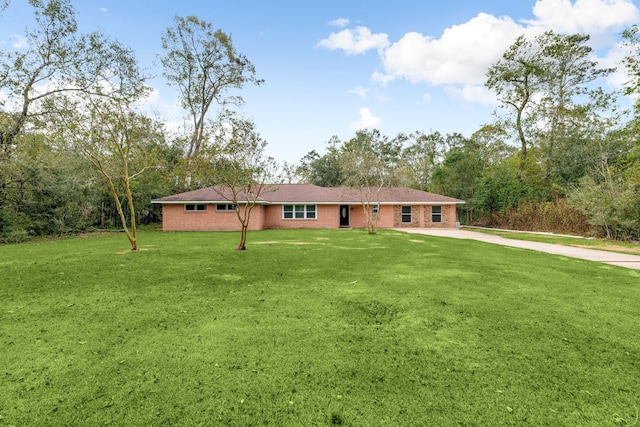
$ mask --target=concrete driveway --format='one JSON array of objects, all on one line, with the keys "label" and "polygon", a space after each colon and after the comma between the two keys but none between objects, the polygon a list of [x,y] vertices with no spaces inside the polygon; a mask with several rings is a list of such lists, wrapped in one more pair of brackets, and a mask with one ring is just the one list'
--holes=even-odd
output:
[{"label": "concrete driveway", "polygon": [[539,251],[569,257],[594,261],[634,269],[640,269],[640,256],[616,253],[612,252],[566,246],[555,244],[516,240],[506,238],[496,235],[477,232],[460,229],[417,229],[403,228],[395,230],[405,232],[452,238],[476,240],[496,244]]}]

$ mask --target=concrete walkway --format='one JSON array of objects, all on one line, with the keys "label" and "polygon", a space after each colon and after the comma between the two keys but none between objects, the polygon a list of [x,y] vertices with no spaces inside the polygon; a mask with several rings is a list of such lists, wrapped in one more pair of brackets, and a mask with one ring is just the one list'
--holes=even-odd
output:
[{"label": "concrete walkway", "polygon": [[395,230],[411,233],[415,233],[443,237],[474,240],[514,247],[539,251],[569,257],[588,260],[640,270],[640,256],[617,253],[591,249],[580,248],[555,244],[509,239],[496,235],[465,230],[461,229],[417,229],[404,228]]}]

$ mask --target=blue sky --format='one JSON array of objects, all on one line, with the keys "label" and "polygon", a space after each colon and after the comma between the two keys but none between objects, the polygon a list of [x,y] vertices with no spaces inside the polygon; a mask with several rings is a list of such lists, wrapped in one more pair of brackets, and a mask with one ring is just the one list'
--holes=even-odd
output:
[{"label": "blue sky", "polygon": [[[173,89],[164,85],[157,59],[162,31],[172,25],[174,16],[194,15],[231,35],[234,46],[255,64],[258,77],[266,80],[264,86],[247,88],[240,93],[246,101],[242,113],[254,120],[261,135],[269,144],[268,153],[280,161],[296,162],[312,149],[323,152],[327,141],[335,134],[343,141],[354,136],[357,129],[376,128],[388,136],[416,131],[449,133],[456,132],[469,136],[482,125],[491,121],[496,101],[483,87],[485,71],[520,34],[535,34],[548,29],[563,33],[585,33],[591,35],[591,43],[603,65],[615,65],[621,56],[616,48],[619,33],[627,26],[640,21],[640,0],[451,0],[444,2],[409,0],[382,1],[374,0],[233,0],[75,0],[79,29],[84,32],[100,30],[135,49],[142,66],[159,76],[151,82],[154,92],[146,105],[172,123],[180,123],[181,116]],[[0,49],[8,49],[19,41],[32,16],[26,0],[12,0],[11,5],[0,16]],[[616,84],[614,77],[604,84]]]}]

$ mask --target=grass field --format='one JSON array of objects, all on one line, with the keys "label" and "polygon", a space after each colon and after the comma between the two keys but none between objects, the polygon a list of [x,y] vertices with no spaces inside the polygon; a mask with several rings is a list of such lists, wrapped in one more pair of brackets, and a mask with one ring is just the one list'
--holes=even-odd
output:
[{"label": "grass field", "polygon": [[594,426],[637,425],[640,402],[640,271],[484,243],[383,231],[373,237],[360,230],[250,231],[247,252],[236,252],[237,233],[141,233],[139,253],[127,253],[127,240],[121,235],[70,239],[0,247],[0,426],[197,425],[495,426],[500,425]]}]

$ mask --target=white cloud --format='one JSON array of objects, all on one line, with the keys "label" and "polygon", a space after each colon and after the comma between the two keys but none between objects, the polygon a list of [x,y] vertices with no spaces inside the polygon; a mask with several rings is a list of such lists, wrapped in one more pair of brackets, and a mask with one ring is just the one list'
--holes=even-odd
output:
[{"label": "white cloud", "polygon": [[482,13],[465,23],[447,28],[439,40],[416,32],[409,32],[386,50],[383,56],[384,67],[388,75],[406,79],[413,83],[450,84],[458,83],[475,84],[483,82],[486,69],[497,60],[516,37],[525,31],[509,17],[498,18]]},{"label": "white cloud", "polygon": [[6,93],[2,91],[0,91],[0,106],[5,106],[5,105],[9,99],[9,95]]},{"label": "white cloud", "polygon": [[350,22],[349,19],[345,18],[339,18],[329,22],[328,21],[328,25],[333,26],[340,27],[344,27],[348,26]]},{"label": "white cloud", "polygon": [[422,97],[422,101],[426,103],[429,103],[432,99],[432,95],[429,93],[424,93]]},{"label": "white cloud", "polygon": [[360,120],[351,124],[349,128],[357,130],[369,128],[375,128],[379,126],[382,120],[378,117],[375,117],[371,111],[367,107],[361,108],[359,113],[360,115]]},{"label": "white cloud", "polygon": [[467,84],[460,86],[447,86],[444,91],[455,98],[468,102],[475,102],[486,105],[498,105],[496,97],[493,93],[483,86],[479,85],[474,85]]},{"label": "white cloud", "polygon": [[378,72],[374,72],[371,77],[371,80],[383,86],[385,86],[396,78],[395,76],[382,73]]},{"label": "white cloud", "polygon": [[167,94],[161,93],[158,88],[152,87],[148,96],[137,103],[137,108],[152,116],[158,116],[163,117],[167,128],[174,130],[182,126],[182,109],[177,99],[172,102],[167,102]]},{"label": "white cloud", "polygon": [[348,93],[352,93],[355,94],[360,97],[365,98],[370,90],[371,89],[367,89],[360,86],[357,86],[357,87],[353,89],[348,91]]},{"label": "white cloud", "polygon": [[99,11],[105,13],[109,12],[108,11],[108,9],[103,7],[98,8]]},{"label": "white cloud", "polygon": [[551,29],[557,32],[570,34],[575,33],[601,33],[613,28],[621,28],[626,25],[637,22],[639,15],[638,8],[629,0],[577,0],[573,2],[569,0],[537,0],[532,12],[537,19],[521,21],[532,27],[540,27],[544,29]]},{"label": "white cloud", "polygon": [[[499,60],[507,48],[521,35],[530,37],[550,29],[561,34],[578,33],[592,35],[592,44],[597,45],[599,40],[608,40],[608,46],[621,29],[640,20],[640,11],[632,0],[537,0],[532,9],[533,19],[516,21],[507,16],[497,17],[483,12],[464,23],[450,26],[438,37],[410,31],[392,44],[385,33],[373,34],[365,26],[342,30],[319,42],[318,46],[332,50],[341,49],[351,56],[372,49],[379,49],[384,72],[376,71],[371,74],[371,81],[381,86],[385,86],[395,80],[403,79],[415,84],[442,85],[449,95],[465,101],[492,104],[496,102],[487,90],[480,86],[485,82],[487,69]],[[620,85],[621,75],[610,78],[610,83]],[[619,64],[618,58],[609,56],[610,62]]]},{"label": "white cloud", "polygon": [[385,48],[389,45],[387,33],[373,34],[367,27],[359,26],[354,29],[346,29],[336,33],[331,33],[327,38],[320,41],[316,46],[332,50],[342,49],[349,55],[361,54],[373,49],[381,49]]},{"label": "white cloud", "polygon": [[11,39],[12,41],[12,47],[16,49],[22,49],[27,47],[28,45],[28,40],[23,36],[18,34],[14,34]]},{"label": "white cloud", "polygon": [[616,71],[607,76],[607,82],[612,88],[619,89],[630,79],[626,72],[625,67],[621,65],[625,57],[630,53],[626,50],[620,42],[615,47],[610,50],[605,57],[599,60],[599,66],[605,68],[615,68]]}]

